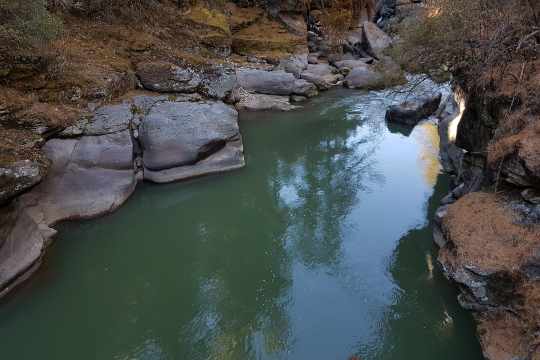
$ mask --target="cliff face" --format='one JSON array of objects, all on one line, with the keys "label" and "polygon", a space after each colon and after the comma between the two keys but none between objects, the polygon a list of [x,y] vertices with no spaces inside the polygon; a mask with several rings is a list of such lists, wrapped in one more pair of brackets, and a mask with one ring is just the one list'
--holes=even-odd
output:
[{"label": "cliff face", "polygon": [[522,74],[520,87],[506,80],[489,89],[466,94],[465,109],[461,117],[453,146],[462,151],[446,152],[443,156],[453,158],[451,169],[455,176],[455,186],[437,213],[435,239],[440,247],[439,260],[448,278],[455,282],[460,290],[459,303],[473,312],[478,324],[478,335],[486,358],[491,360],[536,359],[540,358],[540,240],[540,143],[540,112],[531,98],[540,85],[538,64],[533,62],[515,66],[522,69],[517,78]]}]

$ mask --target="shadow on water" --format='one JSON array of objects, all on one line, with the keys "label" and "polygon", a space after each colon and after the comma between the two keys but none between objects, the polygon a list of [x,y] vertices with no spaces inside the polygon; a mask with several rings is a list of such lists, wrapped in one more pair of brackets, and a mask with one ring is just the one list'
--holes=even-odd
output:
[{"label": "shadow on water", "polygon": [[301,112],[241,114],[241,122],[248,166],[240,171],[178,184],[141,186],[131,200],[115,214],[96,220],[62,225],[60,235],[48,254],[45,268],[23,290],[0,306],[0,338],[11,340],[2,344],[2,355],[11,359],[209,359],[346,359],[357,352],[364,359],[480,359],[469,316],[457,307],[453,290],[446,284],[435,264],[428,220],[447,186],[444,176],[437,177],[438,163],[434,161],[433,129],[422,127],[405,136],[387,130],[383,113],[389,102],[387,94],[332,91],[308,103]]}]

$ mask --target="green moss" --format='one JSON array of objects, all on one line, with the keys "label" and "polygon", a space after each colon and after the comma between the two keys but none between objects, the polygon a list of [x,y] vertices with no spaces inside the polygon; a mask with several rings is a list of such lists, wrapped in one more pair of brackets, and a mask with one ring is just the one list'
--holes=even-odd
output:
[{"label": "green moss", "polygon": [[199,26],[213,28],[218,30],[227,35],[231,34],[228,18],[222,13],[216,10],[211,9],[199,6],[194,6],[196,7],[191,8],[189,12],[186,16],[186,20],[190,21]]}]

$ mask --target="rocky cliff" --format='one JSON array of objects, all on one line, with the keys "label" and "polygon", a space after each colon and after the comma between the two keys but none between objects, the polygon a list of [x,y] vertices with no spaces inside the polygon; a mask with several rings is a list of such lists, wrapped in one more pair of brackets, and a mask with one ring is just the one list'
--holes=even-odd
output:
[{"label": "rocky cliff", "polygon": [[[540,84],[538,62],[526,63],[514,66],[514,74],[490,89],[469,87],[465,91],[458,89],[456,98],[462,104],[459,110],[440,123],[440,131],[446,138],[442,156],[446,161],[446,170],[454,174],[454,187],[437,212],[435,240],[440,247],[439,260],[448,278],[457,284],[460,290],[459,303],[473,312],[478,324],[478,333],[485,357],[491,360],[540,359],[539,317],[540,273],[540,165],[540,114],[535,97]],[[516,86],[516,79],[521,79],[520,86]]]}]

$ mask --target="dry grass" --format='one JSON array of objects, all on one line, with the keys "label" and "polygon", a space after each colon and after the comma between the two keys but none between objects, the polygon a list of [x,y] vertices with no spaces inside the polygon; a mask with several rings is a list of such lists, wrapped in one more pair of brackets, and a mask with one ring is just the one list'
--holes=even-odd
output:
[{"label": "dry grass", "polygon": [[441,257],[458,261],[462,264],[472,264],[483,269],[496,271],[501,270],[512,271],[517,269],[534,254],[534,250],[540,246],[540,225],[526,227],[517,223],[515,213],[504,205],[503,201],[494,194],[478,192],[468,194],[449,207],[448,214],[443,221],[443,228],[446,235],[453,245],[452,250],[446,249],[441,252]]}]

